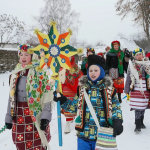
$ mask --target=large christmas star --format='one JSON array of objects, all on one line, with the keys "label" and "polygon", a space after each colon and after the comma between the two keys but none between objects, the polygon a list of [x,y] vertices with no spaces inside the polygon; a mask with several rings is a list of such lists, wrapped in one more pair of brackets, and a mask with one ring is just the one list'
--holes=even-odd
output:
[{"label": "large christmas star", "polygon": [[40,67],[42,68],[47,65],[49,67],[52,69],[53,73],[58,73],[58,72],[61,66],[62,67],[66,69],[70,69],[71,65],[69,57],[70,57],[81,52],[81,50],[82,49],[78,50],[73,47],[69,45],[70,38],[72,34],[72,32],[69,28],[69,31],[63,34],[59,35],[59,34],[56,27],[56,23],[52,21],[50,24],[51,26],[50,31],[48,35],[41,33],[37,28],[35,31],[36,35],[37,34],[40,44],[40,45],[32,49],[34,52],[41,56]]}]

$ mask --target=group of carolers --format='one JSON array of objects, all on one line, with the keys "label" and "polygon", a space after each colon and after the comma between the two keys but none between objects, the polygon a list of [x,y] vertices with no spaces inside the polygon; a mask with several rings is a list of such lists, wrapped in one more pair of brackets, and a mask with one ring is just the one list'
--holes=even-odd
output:
[{"label": "group of carolers", "polygon": [[[113,41],[111,45],[111,50],[108,46],[106,49],[107,52],[105,56],[100,53],[97,56],[93,48],[87,48],[87,58],[84,60],[80,69],[75,62],[75,57],[70,57],[71,65],[71,69],[64,72],[62,67],[59,72],[65,74],[65,80],[62,84],[62,93],[58,98],[55,90],[53,95],[53,87],[45,71],[38,68],[39,62],[38,64],[39,59],[36,54],[32,54],[29,50],[30,46],[22,45],[20,46],[19,57],[19,62],[15,69],[10,77],[10,90],[7,113],[6,115],[5,122],[7,129],[12,129],[12,135],[13,141],[16,146],[17,150],[24,150],[28,149],[37,150],[42,150],[49,149],[48,143],[51,139],[49,123],[51,122],[53,100],[56,102],[60,101],[62,112],[66,118],[66,122],[65,133],[70,133],[70,123],[75,119],[78,141],[78,150],[95,150],[95,148],[97,137],[97,127],[94,121],[93,124],[93,118],[84,99],[82,99],[83,95],[82,87],[84,87],[91,101],[92,106],[93,106],[101,127],[112,128],[114,132],[113,135],[115,137],[123,132],[123,118],[120,103],[122,103],[121,94],[124,91],[127,95],[128,99],[131,94],[130,102],[131,110],[135,110],[135,121],[136,127],[135,132],[140,132],[142,128],[146,128],[143,122],[144,118],[145,109],[149,108],[150,104],[149,100],[150,94],[149,90],[150,88],[150,75],[147,60],[144,56],[144,51],[139,48],[133,51],[133,59],[129,64],[128,70],[124,53],[120,48],[120,41]],[[108,89],[112,91],[110,95],[111,97],[111,103],[105,103],[109,100],[103,93]],[[111,123],[106,116],[108,115],[105,107],[112,108],[109,112],[111,117]],[[124,71],[127,72],[127,79],[124,89]],[[94,132],[90,132],[94,129]]]}]

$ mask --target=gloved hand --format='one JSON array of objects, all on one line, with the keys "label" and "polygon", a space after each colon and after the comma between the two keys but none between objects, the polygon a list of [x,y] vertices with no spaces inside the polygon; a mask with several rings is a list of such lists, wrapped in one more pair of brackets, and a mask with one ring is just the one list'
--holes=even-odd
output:
[{"label": "gloved hand", "polygon": [[130,96],[131,95],[127,94],[127,100],[130,101]]},{"label": "gloved hand", "polygon": [[60,101],[60,105],[61,105],[67,101],[67,98],[64,96],[62,96],[64,95],[60,93],[61,97],[57,97],[57,92],[55,90],[53,94],[54,94],[54,101],[56,102]]},{"label": "gloved hand", "polygon": [[113,126],[114,132],[113,136],[116,137],[116,135],[120,135],[123,131],[122,120],[120,119],[114,119],[113,122]]},{"label": "gloved hand", "polygon": [[12,129],[12,123],[5,123],[5,126],[7,126],[6,129],[10,129],[8,130]]},{"label": "gloved hand", "polygon": [[40,129],[44,131],[44,129],[45,131],[49,123],[49,120],[45,119],[41,119]]}]

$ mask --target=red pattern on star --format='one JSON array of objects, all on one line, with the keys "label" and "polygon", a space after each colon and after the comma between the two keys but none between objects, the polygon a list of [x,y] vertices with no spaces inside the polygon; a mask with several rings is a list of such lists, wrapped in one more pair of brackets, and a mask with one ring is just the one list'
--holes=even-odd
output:
[{"label": "red pattern on star", "polygon": [[35,139],[38,139],[39,137],[39,133],[37,132],[35,132]]},{"label": "red pattern on star", "polygon": [[26,146],[28,149],[32,147],[32,145],[33,141],[28,141],[27,143],[26,141]]},{"label": "red pattern on star", "polygon": [[26,130],[26,131],[30,132],[28,131],[33,131],[33,129],[32,125],[27,125]]},{"label": "red pattern on star", "polygon": [[29,109],[27,108],[28,109],[24,109],[24,113],[25,115],[29,115]]},{"label": "red pattern on star", "polygon": [[18,117],[18,124],[23,124],[24,122],[24,121],[23,117]]},{"label": "red pattern on star", "polygon": [[18,135],[17,138],[18,141],[23,141],[24,139],[23,140],[23,135]]},{"label": "red pattern on star", "polygon": [[40,148],[38,147],[33,150],[40,150]]}]

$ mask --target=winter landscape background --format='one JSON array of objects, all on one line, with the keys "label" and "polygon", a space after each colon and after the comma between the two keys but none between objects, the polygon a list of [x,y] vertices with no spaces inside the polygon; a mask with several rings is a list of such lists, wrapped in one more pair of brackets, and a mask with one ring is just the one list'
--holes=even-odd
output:
[{"label": "winter landscape background", "polygon": [[[37,38],[33,33],[35,28],[38,28],[45,33],[46,33],[49,28],[49,23],[52,18],[55,18],[58,23],[60,33],[67,30],[70,24],[73,31],[73,36],[70,43],[77,48],[82,47],[84,50],[84,56],[86,56],[86,47],[93,47],[97,53],[104,52],[106,46],[111,46],[111,42],[114,40],[119,40],[121,44],[121,49],[126,48],[130,51],[132,51],[138,47],[144,48],[146,51],[150,51],[150,47],[147,43],[146,31],[143,30],[145,26],[142,26],[142,21],[140,17],[135,22],[135,17],[141,13],[141,12],[137,6],[145,0],[130,0],[130,2],[134,5],[130,6],[132,11],[122,20],[117,11],[115,6],[117,2],[123,1],[124,2],[129,2],[129,0],[61,0],[14,0],[0,0],[0,56],[1,54],[1,50],[10,51],[17,51],[17,47],[20,44],[30,44],[34,45],[38,44]],[[146,110],[144,122],[147,128],[139,134],[134,133],[135,126],[134,121],[134,111],[130,112],[129,103],[124,99],[121,105],[122,109],[124,122],[123,121],[124,131],[121,135],[117,137],[118,150],[150,150],[150,110]],[[74,121],[71,125],[71,133],[66,135],[63,133],[63,147],[58,146],[57,112],[55,107],[53,111],[53,118],[50,124],[51,135],[52,137],[50,144],[51,150],[77,150],[77,140]],[[5,115],[7,110],[7,106],[9,94],[9,78],[10,72],[0,74],[0,129],[5,125]],[[13,143],[10,130],[0,133],[0,150],[15,150],[16,148]],[[65,126],[65,118],[62,114],[62,129],[64,133]],[[2,19],[7,16],[11,21]],[[4,65],[1,58],[0,60],[0,66]],[[64,2],[66,8],[61,6],[63,5],[59,2]],[[69,16],[72,11],[74,15],[69,17]],[[149,26],[146,27],[149,33]],[[11,20],[16,19],[15,23]],[[143,25],[145,25],[147,20],[146,19]],[[22,26],[16,26],[17,23]],[[62,16],[63,20],[59,21]],[[121,96],[124,97],[125,93]],[[62,21],[62,27],[60,25]],[[81,65],[81,62],[77,63]],[[42,26],[44,21],[44,26]],[[51,2],[52,6],[50,7]],[[57,7],[57,9],[53,9]]]}]

